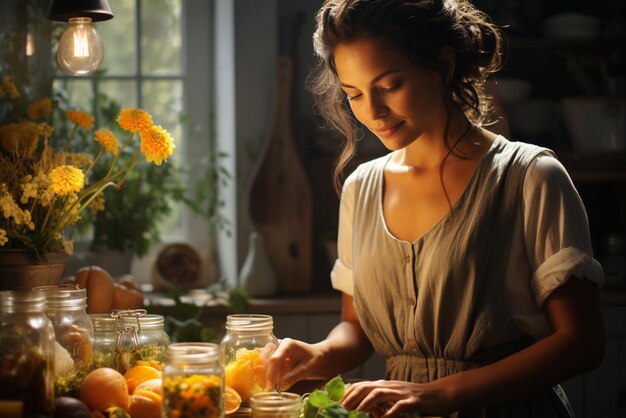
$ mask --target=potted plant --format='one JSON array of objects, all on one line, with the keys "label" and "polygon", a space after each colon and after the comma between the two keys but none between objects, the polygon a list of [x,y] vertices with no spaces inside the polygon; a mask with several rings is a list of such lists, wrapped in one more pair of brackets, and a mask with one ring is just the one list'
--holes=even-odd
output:
[{"label": "potted plant", "polygon": [[[36,285],[58,283],[63,263],[61,254],[73,254],[73,240],[66,235],[67,229],[76,223],[87,208],[93,211],[102,210],[102,193],[109,188],[120,189],[135,167],[144,161],[160,166],[172,153],[175,147],[169,133],[153,123],[151,115],[140,109],[122,109],[115,120],[127,136],[121,143],[111,130],[93,130],[95,118],[91,114],[77,110],[66,110],[63,115],[71,127],[69,131],[55,130],[51,117],[54,102],[49,98],[43,98],[26,106],[18,102],[26,98],[8,75],[3,75],[0,90],[0,126],[0,206],[2,210],[0,221],[0,245],[8,265],[1,275],[0,287],[28,288]],[[81,145],[73,143],[80,131],[89,140],[87,148],[97,149],[96,153],[78,152]],[[43,262],[52,262],[54,267],[25,270]],[[56,274],[41,282],[42,271]],[[18,256],[25,268],[17,268],[15,264]],[[131,154],[125,150],[137,148]]]}]

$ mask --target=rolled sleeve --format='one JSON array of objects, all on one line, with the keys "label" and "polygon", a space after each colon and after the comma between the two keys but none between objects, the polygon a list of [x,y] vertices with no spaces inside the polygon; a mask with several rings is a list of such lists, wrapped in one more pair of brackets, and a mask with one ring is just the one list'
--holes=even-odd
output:
[{"label": "rolled sleeve", "polygon": [[335,263],[330,275],[333,288],[351,296],[353,295],[354,280],[352,272],[352,252],[353,212],[355,196],[355,190],[356,172],[347,178],[343,186],[340,203],[338,235],[338,258]]},{"label": "rolled sleeve", "polygon": [[587,215],[582,201],[565,169],[559,161],[547,152],[539,156],[528,170],[524,188],[524,208],[525,242],[530,265],[533,272],[531,285],[536,303],[541,306],[553,291],[573,277],[585,279],[602,286],[604,276],[601,265],[593,258]]}]

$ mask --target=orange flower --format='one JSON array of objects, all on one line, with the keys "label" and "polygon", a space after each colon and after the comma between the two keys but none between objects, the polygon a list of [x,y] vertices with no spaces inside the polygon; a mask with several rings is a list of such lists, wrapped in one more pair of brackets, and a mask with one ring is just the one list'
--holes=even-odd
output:
[{"label": "orange flower", "polygon": [[10,98],[14,100],[20,97],[20,94],[16,87],[11,80],[10,76],[5,76],[2,81],[2,86],[4,90],[9,96]]},{"label": "orange flower", "polygon": [[149,129],[153,124],[152,118],[150,114],[144,110],[132,108],[126,108],[121,110],[118,116],[117,120],[121,128],[127,131],[133,132],[137,132]]},{"label": "orange flower", "polygon": [[50,115],[52,110],[52,102],[50,98],[43,98],[38,101],[31,104],[27,109],[27,114],[31,120],[37,120],[43,118],[47,119]]},{"label": "orange flower", "polygon": [[99,143],[109,152],[114,155],[118,155],[118,141],[112,131],[106,130],[97,130],[94,137],[95,141]]},{"label": "orange flower", "polygon": [[79,126],[89,130],[93,129],[94,119],[92,115],[88,113],[76,110],[67,110],[66,115],[67,119]]}]

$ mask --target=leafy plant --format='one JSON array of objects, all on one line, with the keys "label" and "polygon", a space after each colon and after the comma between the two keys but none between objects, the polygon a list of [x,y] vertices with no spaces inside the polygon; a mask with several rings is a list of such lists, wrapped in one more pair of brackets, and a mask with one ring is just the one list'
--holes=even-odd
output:
[{"label": "leafy plant", "polygon": [[[359,411],[348,411],[340,402],[344,395],[346,387],[341,376],[336,376],[327,383],[323,389],[314,390],[313,392],[304,396],[303,398],[300,418],[315,418],[319,417],[336,418],[368,418],[369,414]],[[419,418],[422,416],[417,412],[411,412],[401,415],[406,418]]]}]

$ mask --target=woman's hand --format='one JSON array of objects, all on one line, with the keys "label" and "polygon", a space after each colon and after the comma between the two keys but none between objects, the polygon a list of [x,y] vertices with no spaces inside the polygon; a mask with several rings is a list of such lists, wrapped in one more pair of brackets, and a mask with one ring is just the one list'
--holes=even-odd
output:
[{"label": "woman's hand", "polygon": [[418,411],[422,414],[441,416],[454,412],[448,409],[450,393],[441,385],[437,381],[425,384],[421,384],[398,381],[381,380],[355,383],[348,386],[342,402],[346,409],[366,412],[377,418],[381,417],[386,418],[398,417],[403,413]]},{"label": "woman's hand", "polygon": [[266,378],[266,391],[274,390],[275,385],[278,384],[281,390],[286,390],[298,381],[313,377],[317,377],[318,371],[321,367],[323,356],[323,351],[321,344],[310,344],[295,340],[284,338],[269,359],[268,364]]}]

